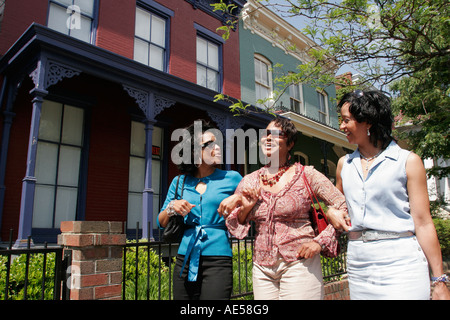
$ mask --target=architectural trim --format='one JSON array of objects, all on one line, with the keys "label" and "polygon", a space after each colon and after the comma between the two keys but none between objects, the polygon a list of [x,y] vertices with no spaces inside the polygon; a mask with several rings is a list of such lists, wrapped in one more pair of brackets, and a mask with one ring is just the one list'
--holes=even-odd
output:
[{"label": "architectural trim", "polygon": [[351,150],[355,150],[357,145],[350,144],[347,139],[344,133],[341,132],[326,125],[305,117],[293,112],[286,112],[281,115],[292,120],[299,131],[304,135],[317,138]]}]

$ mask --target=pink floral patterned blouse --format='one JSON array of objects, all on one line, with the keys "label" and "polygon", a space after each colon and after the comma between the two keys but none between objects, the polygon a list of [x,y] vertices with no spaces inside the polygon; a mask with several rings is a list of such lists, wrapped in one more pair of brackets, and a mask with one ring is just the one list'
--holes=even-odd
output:
[{"label": "pink floral patterned blouse", "polygon": [[[255,221],[256,233],[253,262],[263,266],[273,266],[277,260],[278,253],[288,262],[297,260],[297,253],[301,243],[315,240],[326,250],[337,252],[337,246],[334,240],[337,236],[336,231],[331,224],[321,233],[316,238],[309,217],[309,211],[311,203],[302,175],[303,170],[310,185],[317,197],[325,202],[327,206],[342,210],[347,210],[344,196],[326,177],[311,166],[304,166],[296,162],[296,171],[291,181],[277,193],[272,193],[261,189],[260,197],[247,218],[244,224],[239,223],[238,216],[239,210],[235,209],[227,218],[226,223],[231,234],[240,239],[248,235],[251,220]],[[245,176],[236,189],[235,193],[242,193],[243,188],[258,188],[260,183],[260,175],[261,169]]]}]

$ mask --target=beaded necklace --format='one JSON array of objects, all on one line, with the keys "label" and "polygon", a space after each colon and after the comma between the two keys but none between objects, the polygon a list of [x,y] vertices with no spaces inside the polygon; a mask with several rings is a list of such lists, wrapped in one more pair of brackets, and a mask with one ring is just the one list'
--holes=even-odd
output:
[{"label": "beaded necklace", "polygon": [[[269,178],[267,174],[263,174],[261,171],[260,177],[263,184],[263,185],[267,186],[268,185],[271,187],[277,183],[285,172],[290,168],[290,164],[288,163],[286,163],[286,164],[280,167],[277,173],[273,176]],[[267,167],[269,166],[265,166],[266,170],[265,170],[267,173]]]}]

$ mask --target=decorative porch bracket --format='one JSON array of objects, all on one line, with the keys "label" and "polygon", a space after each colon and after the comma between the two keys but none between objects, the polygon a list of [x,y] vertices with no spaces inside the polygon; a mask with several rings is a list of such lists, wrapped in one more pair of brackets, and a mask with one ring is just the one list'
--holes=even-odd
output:
[{"label": "decorative porch bracket", "polygon": [[154,191],[152,187],[152,138],[154,125],[156,122],[155,117],[166,108],[170,107],[176,103],[176,101],[168,99],[150,92],[136,88],[123,84],[124,91],[126,90],[130,97],[134,98],[139,107],[143,112],[146,118],[145,124],[146,144],[145,160],[146,164],[145,169],[144,187],[143,194],[142,221],[142,237],[146,239],[153,239],[153,199]]},{"label": "decorative porch bracket", "polygon": [[36,181],[35,170],[37,151],[37,144],[39,133],[39,127],[43,102],[48,93],[47,88],[66,78],[70,78],[81,73],[81,71],[48,59],[42,56],[37,62],[36,67],[29,75],[35,86],[30,92],[32,96],[32,112],[28,148],[26,174],[22,183],[22,190],[20,212],[18,238],[15,244],[16,247],[20,247],[25,246],[28,236],[32,234],[32,227],[35,187]]}]

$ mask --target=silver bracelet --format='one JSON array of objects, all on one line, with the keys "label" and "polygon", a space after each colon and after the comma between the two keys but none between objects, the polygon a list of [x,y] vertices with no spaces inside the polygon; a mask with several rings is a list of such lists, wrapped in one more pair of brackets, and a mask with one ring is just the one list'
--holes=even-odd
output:
[{"label": "silver bracelet", "polygon": [[169,202],[167,209],[167,216],[170,217],[177,215],[177,213],[174,209],[173,207],[174,205],[175,200],[173,200]]},{"label": "silver bracelet", "polygon": [[434,286],[440,282],[449,282],[449,277],[445,274],[444,274],[439,277],[433,277],[431,278],[432,282],[432,284],[430,285]]}]

